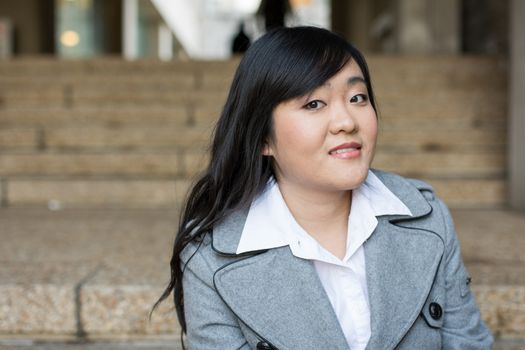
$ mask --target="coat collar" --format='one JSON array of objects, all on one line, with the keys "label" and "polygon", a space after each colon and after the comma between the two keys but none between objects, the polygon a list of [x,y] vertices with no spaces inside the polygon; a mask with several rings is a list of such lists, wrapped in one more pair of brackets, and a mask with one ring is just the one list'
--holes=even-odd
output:
[{"label": "coat collar", "polygon": [[[398,344],[417,318],[422,309],[430,290],[444,250],[443,241],[433,231],[427,219],[432,210],[423,193],[430,195],[431,187],[423,183],[406,180],[398,176],[374,170],[379,179],[412,211],[413,216],[380,216],[378,226],[365,245],[365,254],[370,307],[372,335],[366,349],[392,349]],[[311,261],[295,258],[287,246],[268,250],[243,254],[246,258],[234,260],[217,271],[214,277],[215,287],[223,299],[244,323],[278,348],[302,348],[302,338],[309,335],[308,342],[316,339],[319,348],[348,349],[346,341],[337,319]],[[215,227],[212,237],[212,247],[218,254],[235,257],[242,257],[235,254],[249,209],[245,209],[228,216],[221,224]]]},{"label": "coat collar", "polygon": [[[414,180],[409,181],[400,176],[378,170],[372,169],[375,175],[408,207],[413,216],[389,216],[391,221],[408,220],[414,220],[425,216],[431,212],[431,207],[420,191],[426,191],[430,193],[433,189],[429,185],[423,182]],[[244,209],[233,212],[214,228],[212,245],[215,251],[223,255],[237,255],[236,253],[243,229],[249,211],[249,207]],[[241,255],[249,255],[258,252],[249,252]]]},{"label": "coat collar", "polygon": [[431,186],[422,181],[416,180],[408,180],[398,175],[373,169],[374,174],[408,207],[413,215],[412,217],[407,216],[391,217],[390,220],[393,221],[408,219],[417,219],[428,215],[432,210],[432,209],[423,193],[431,194],[433,190]]}]

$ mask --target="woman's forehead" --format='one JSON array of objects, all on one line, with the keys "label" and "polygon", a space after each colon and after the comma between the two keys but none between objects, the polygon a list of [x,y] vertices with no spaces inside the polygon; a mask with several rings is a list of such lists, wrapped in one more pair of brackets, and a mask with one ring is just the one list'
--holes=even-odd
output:
[{"label": "woman's forehead", "polygon": [[357,85],[365,85],[365,87],[367,83],[361,70],[357,64],[352,62],[349,62],[338,72],[333,76],[312,91],[313,92],[320,89],[331,89],[335,87],[344,88],[351,88]]}]

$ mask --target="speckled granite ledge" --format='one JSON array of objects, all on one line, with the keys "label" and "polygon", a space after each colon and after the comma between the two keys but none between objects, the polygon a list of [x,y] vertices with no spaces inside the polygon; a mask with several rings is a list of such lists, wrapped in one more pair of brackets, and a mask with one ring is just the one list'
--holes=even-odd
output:
[{"label": "speckled granite ledge", "polygon": [[[0,347],[3,339],[34,339],[49,338],[81,340],[125,339],[165,339],[176,341],[180,333],[170,298],[148,319],[149,311],[168,281],[169,274],[168,263],[177,215],[175,211],[146,209],[118,210],[79,210],[49,211],[45,209],[11,209],[0,210]],[[499,339],[525,340],[525,257],[522,252],[525,245],[525,215],[496,210],[466,210],[453,212],[462,247],[462,252],[468,269],[473,278],[472,286],[484,319]],[[508,343],[513,346],[499,349],[519,349],[520,343]]]}]

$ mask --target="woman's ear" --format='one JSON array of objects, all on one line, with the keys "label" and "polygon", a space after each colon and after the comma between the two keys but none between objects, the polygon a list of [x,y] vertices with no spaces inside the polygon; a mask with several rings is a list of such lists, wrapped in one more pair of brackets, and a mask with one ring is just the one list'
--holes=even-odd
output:
[{"label": "woman's ear", "polygon": [[273,153],[271,148],[267,141],[266,143],[265,141],[261,154],[264,156],[273,156]]}]

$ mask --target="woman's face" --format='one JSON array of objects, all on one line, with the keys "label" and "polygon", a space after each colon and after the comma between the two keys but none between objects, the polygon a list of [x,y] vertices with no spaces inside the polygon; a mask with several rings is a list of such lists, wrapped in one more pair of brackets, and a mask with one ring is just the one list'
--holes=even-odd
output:
[{"label": "woman's face", "polygon": [[286,101],[278,105],[273,112],[273,134],[263,150],[263,155],[273,156],[277,180],[281,183],[301,187],[308,190],[333,191],[344,191],[356,188],[365,180],[374,155],[377,132],[377,119],[375,111],[369,100],[367,88],[361,70],[357,64],[352,60],[323,85],[305,96]]}]

